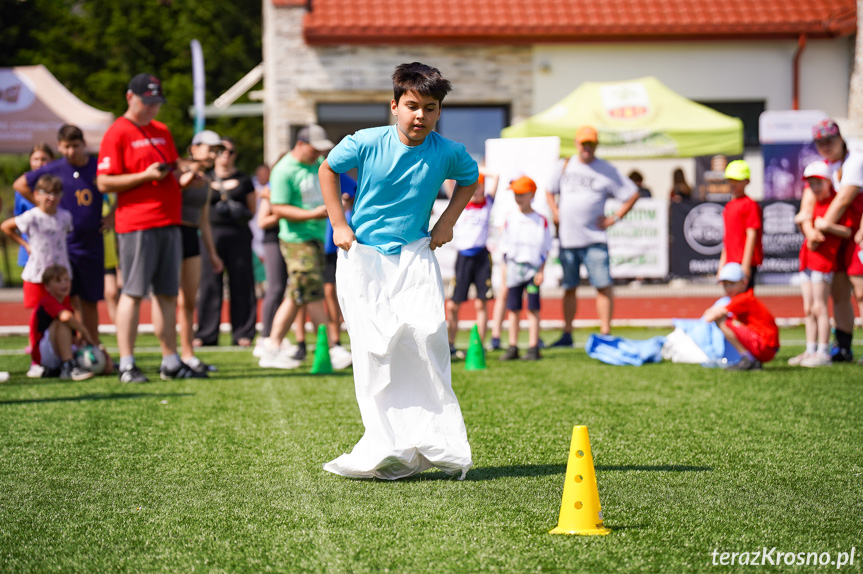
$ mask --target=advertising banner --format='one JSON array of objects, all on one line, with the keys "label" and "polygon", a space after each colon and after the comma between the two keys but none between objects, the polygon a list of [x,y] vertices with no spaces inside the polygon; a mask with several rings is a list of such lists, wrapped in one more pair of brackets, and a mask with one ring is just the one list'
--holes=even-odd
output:
[{"label": "advertising banner", "polygon": [[[612,278],[665,278],[668,274],[668,205],[666,201],[643,198],[638,200],[626,216],[607,231]],[[605,215],[611,215],[620,207],[620,201],[608,200],[605,207]]]},{"label": "advertising banner", "polygon": [[[670,276],[686,277],[715,274],[718,269],[719,260],[723,245],[724,226],[722,216],[724,204],[707,202],[703,203],[684,203],[672,204],[670,210]],[[763,283],[788,284],[799,267],[799,250],[803,242],[803,235],[794,223],[794,217],[799,209],[799,201],[766,201],[761,204],[763,212],[763,245],[765,258],[759,269],[759,281]]]}]

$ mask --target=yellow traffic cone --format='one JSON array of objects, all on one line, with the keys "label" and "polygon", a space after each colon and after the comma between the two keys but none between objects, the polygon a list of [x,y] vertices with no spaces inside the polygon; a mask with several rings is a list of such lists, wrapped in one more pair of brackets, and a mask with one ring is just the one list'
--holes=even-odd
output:
[{"label": "yellow traffic cone", "polygon": [[333,372],[329,351],[329,344],[325,325],[319,325],[317,339],[312,367],[310,372],[313,374],[328,374]]},{"label": "yellow traffic cone", "polygon": [[469,371],[474,370],[481,370],[486,369],[485,352],[480,339],[478,331],[478,326],[474,325],[471,331],[469,344],[466,355],[465,364],[465,370]]},{"label": "yellow traffic cone", "polygon": [[612,531],[604,527],[593,461],[591,452],[587,426],[578,425],[573,428],[570,451],[567,467],[558,526],[549,532],[553,534],[606,535]]}]

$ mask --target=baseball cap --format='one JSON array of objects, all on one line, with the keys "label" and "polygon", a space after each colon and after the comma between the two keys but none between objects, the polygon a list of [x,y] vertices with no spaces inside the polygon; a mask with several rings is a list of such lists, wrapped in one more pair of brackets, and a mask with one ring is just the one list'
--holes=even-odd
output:
[{"label": "baseball cap", "polygon": [[803,178],[804,180],[808,178],[813,177],[827,180],[831,180],[828,164],[824,161],[816,161],[807,165],[804,171]]},{"label": "baseball cap", "polygon": [[812,127],[812,134],[813,140],[817,142],[817,141],[841,136],[838,125],[833,119],[824,119]]},{"label": "baseball cap", "polygon": [[595,128],[591,126],[582,126],[577,129],[575,137],[576,143],[591,142],[598,143],[598,137],[597,132]]},{"label": "baseball cap", "polygon": [[194,145],[204,144],[210,146],[222,146],[222,139],[217,133],[211,130],[202,130],[194,135],[191,144]]},{"label": "baseball cap", "polygon": [[726,179],[741,181],[750,179],[750,169],[748,164],[743,160],[736,160],[729,163],[726,168],[724,175]]},{"label": "baseball cap", "polygon": [[326,131],[320,125],[312,124],[299,130],[297,137],[297,141],[307,142],[311,147],[320,152],[327,152],[335,146],[327,137]]},{"label": "baseball cap", "polygon": [[513,181],[510,185],[510,189],[516,194],[536,193],[537,187],[534,181],[526,176],[523,176]]},{"label": "baseball cap", "polygon": [[140,97],[144,104],[166,103],[166,100],[163,95],[161,81],[156,77],[150,74],[142,73],[133,77],[128,86],[128,90]]},{"label": "baseball cap", "polygon": [[738,263],[728,263],[723,266],[718,275],[717,282],[727,281],[736,282],[743,280],[745,277],[742,266]]}]

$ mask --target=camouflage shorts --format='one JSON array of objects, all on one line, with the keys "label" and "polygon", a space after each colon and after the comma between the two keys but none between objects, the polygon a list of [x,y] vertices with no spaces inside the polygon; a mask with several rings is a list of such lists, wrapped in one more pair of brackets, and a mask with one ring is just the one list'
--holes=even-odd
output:
[{"label": "camouflage shorts", "polygon": [[303,243],[287,243],[280,240],[280,248],[282,255],[285,260],[288,273],[287,293],[298,306],[321,300],[324,295],[322,270],[324,266],[324,253],[322,241],[307,241]]}]

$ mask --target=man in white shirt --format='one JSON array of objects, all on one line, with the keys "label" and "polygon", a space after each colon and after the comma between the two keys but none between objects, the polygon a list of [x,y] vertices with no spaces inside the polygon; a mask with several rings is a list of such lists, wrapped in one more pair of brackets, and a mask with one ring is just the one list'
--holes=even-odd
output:
[{"label": "man in white shirt", "polygon": [[[558,231],[560,243],[560,258],[564,273],[563,278],[564,296],[563,301],[564,331],[560,339],[551,346],[558,347],[572,347],[572,324],[576,311],[576,290],[580,280],[579,271],[581,263],[586,266],[590,283],[597,290],[596,305],[602,334],[609,334],[613,305],[613,298],[606,230],[625,216],[639,198],[638,187],[609,163],[595,156],[598,140],[596,128],[582,125],[576,132],[575,141],[578,154],[562,162],[560,177],[555,179],[547,198]],[[610,216],[605,216],[605,203],[610,197],[622,201],[620,208]]]}]

